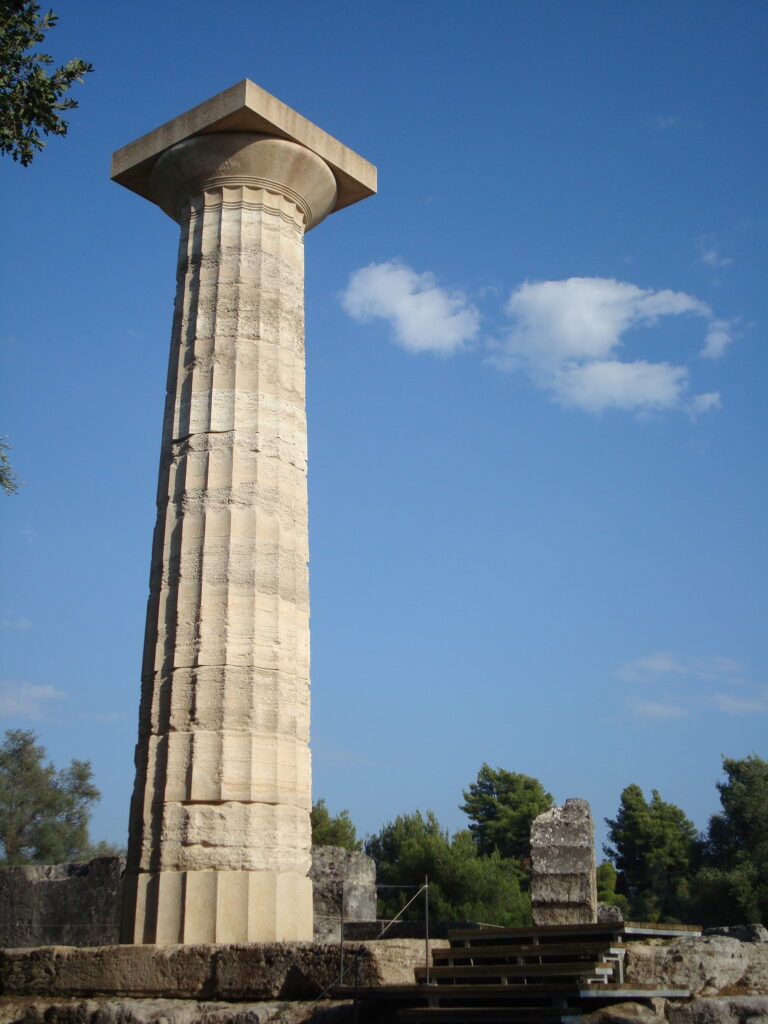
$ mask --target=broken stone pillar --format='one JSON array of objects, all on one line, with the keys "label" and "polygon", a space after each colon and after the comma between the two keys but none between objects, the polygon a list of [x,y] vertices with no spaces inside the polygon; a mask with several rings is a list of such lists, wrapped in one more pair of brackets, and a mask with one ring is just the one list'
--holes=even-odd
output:
[{"label": "broken stone pillar", "polygon": [[114,153],[111,178],[152,202],[180,224],[181,231],[146,627],[135,788],[132,801],[121,937],[127,943],[223,943],[312,939],[312,891],[310,879],[309,624],[303,270],[303,235],[330,214],[375,192],[377,174],[372,166],[247,79]]},{"label": "broken stone pillar", "polygon": [[594,825],[588,801],[572,797],[562,806],[555,806],[538,816],[531,827],[532,871],[531,891],[534,925],[584,924],[597,922],[597,901],[594,844]]}]

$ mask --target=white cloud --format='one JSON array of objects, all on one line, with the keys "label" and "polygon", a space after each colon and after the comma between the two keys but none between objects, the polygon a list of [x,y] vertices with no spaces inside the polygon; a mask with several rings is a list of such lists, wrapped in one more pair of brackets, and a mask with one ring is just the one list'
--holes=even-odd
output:
[{"label": "white cloud", "polygon": [[628,409],[637,408],[665,408],[677,405],[687,385],[687,370],[683,367],[662,363],[649,363],[644,361],[624,362],[613,360],[599,360],[558,370],[549,385],[562,404],[597,413],[608,408]]},{"label": "white cloud", "polygon": [[721,400],[719,391],[703,393],[695,396],[688,402],[686,408],[693,420],[700,414],[721,408]]},{"label": "white cloud", "polygon": [[560,281],[526,282],[513,292],[507,304],[507,312],[519,322],[512,333],[510,348],[528,357],[533,353],[538,360],[543,355],[561,359],[606,358],[620,343],[622,334],[633,325],[654,323],[660,316],[689,312],[710,316],[709,306],[682,292],[644,290],[632,284],[604,278],[572,278]]},{"label": "white cloud", "polygon": [[10,629],[19,630],[26,630],[32,628],[32,621],[23,616],[20,616],[15,618],[5,618],[0,621],[0,626]]},{"label": "white cloud", "polygon": [[[687,412],[692,419],[721,407],[719,391],[689,394],[689,367],[661,359],[619,358],[628,332],[634,328],[654,326],[662,317],[691,316],[706,320],[707,327],[701,355],[712,360],[720,357],[734,338],[733,322],[716,318],[707,303],[682,291],[646,289],[613,279],[576,277],[557,281],[525,282],[513,291],[503,310],[513,322],[500,341],[493,342],[489,361],[502,371],[524,371],[535,385],[549,392],[562,405],[595,413],[613,409],[641,412],[671,409]],[[361,323],[381,318],[390,324],[395,342],[412,353],[429,352],[446,356],[463,349],[479,334],[480,314],[464,293],[440,288],[431,273],[418,273],[399,261],[386,261],[358,269],[351,276],[340,300],[346,312]]]},{"label": "white cloud", "polygon": [[0,681],[0,718],[4,718],[17,716],[36,719],[41,717],[50,703],[63,699],[66,695],[62,692],[49,685],[37,685],[27,682]]},{"label": "white cloud", "polygon": [[[623,361],[616,358],[627,331],[634,327],[654,325],[660,317],[686,314],[702,317],[722,331],[724,321],[714,321],[710,307],[696,297],[667,289],[656,291],[607,278],[572,278],[558,281],[526,282],[513,292],[505,309],[514,322],[506,338],[498,346],[491,362],[505,370],[523,369],[537,385],[551,391],[559,403],[595,412],[610,408],[634,410],[681,408],[688,383],[688,370],[685,366],[641,360]],[[706,407],[714,408],[710,399]]]},{"label": "white cloud", "polygon": [[704,358],[716,359],[720,358],[728,347],[734,340],[733,322],[726,320],[715,320],[711,321],[708,327],[704,347],[700,353]]},{"label": "white cloud", "polygon": [[117,721],[123,720],[127,717],[123,714],[115,712],[96,713],[84,712],[79,712],[78,717],[85,720],[94,721],[103,724],[110,724]]},{"label": "white cloud", "polygon": [[717,710],[733,716],[768,712],[768,700],[763,696],[756,695],[751,697],[744,697],[732,694],[716,693],[708,696],[708,703]]},{"label": "white cloud", "polygon": [[699,259],[700,262],[713,269],[720,269],[734,262],[731,257],[725,257],[721,255],[716,245],[703,241],[701,244],[701,253]]},{"label": "white cloud", "polygon": [[389,261],[360,268],[353,273],[341,298],[342,306],[349,315],[360,322],[382,319],[389,321],[396,343],[411,353],[430,352],[441,355],[449,355],[461,349],[478,334],[480,319],[477,309],[469,303],[465,295],[458,291],[450,292],[438,286],[431,273],[418,273],[402,263]]},{"label": "white cloud", "polygon": [[617,671],[617,676],[625,682],[642,682],[666,674],[687,674],[690,670],[683,662],[674,656],[665,652],[660,652],[640,657],[623,665]]},{"label": "white cloud", "polygon": [[709,709],[733,716],[768,712],[768,688],[746,680],[746,667],[739,661],[724,656],[692,657],[680,657],[663,651],[631,660],[617,670],[617,676],[624,682],[634,687],[642,686],[645,695],[650,694],[651,699],[633,694],[627,697],[626,704],[633,713],[646,717],[665,718],[679,717],[698,709]]},{"label": "white cloud", "polygon": [[667,652],[658,652],[632,660],[617,670],[617,676],[625,682],[634,683],[652,683],[663,679],[667,683],[670,675],[685,676],[704,681],[733,681],[742,677],[745,671],[745,666],[737,660],[721,656],[712,656],[693,658],[680,657]]},{"label": "white cloud", "polygon": [[744,664],[735,659],[721,656],[712,656],[704,658],[693,659],[691,663],[694,673],[700,678],[706,680],[719,680],[734,681],[742,678],[745,673],[745,668]]},{"label": "white cloud", "polygon": [[651,718],[657,720],[665,720],[678,719],[689,714],[689,710],[676,704],[670,704],[654,701],[648,701],[632,698],[627,703],[632,713],[640,717]]},{"label": "white cloud", "polygon": [[670,116],[660,116],[655,119],[654,124],[655,127],[662,130],[667,130],[678,126],[681,122],[681,117],[674,115]]}]

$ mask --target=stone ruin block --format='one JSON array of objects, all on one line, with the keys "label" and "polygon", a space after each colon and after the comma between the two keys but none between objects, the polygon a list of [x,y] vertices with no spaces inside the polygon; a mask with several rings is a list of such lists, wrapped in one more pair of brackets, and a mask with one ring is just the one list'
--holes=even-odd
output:
[{"label": "stone ruin block", "polygon": [[533,822],[531,830],[532,864],[532,881],[531,886],[533,919],[535,925],[587,924],[597,922],[597,901],[594,844],[594,825],[588,801],[572,797],[563,805],[554,807],[538,816]]},{"label": "stone ruin block", "polygon": [[108,945],[118,943],[122,876],[126,861],[119,857],[100,857],[85,863],[7,866],[0,868],[0,947],[69,946]]},{"label": "stone ruin block", "polygon": [[344,922],[376,922],[376,863],[365,854],[331,846],[313,846],[312,851],[312,867],[309,875],[313,883],[314,939],[318,942],[340,941],[341,936],[341,919],[343,914]]},{"label": "stone ruin block", "polygon": [[[119,943],[119,924],[125,859],[120,857],[101,857],[88,862],[42,866],[29,865],[0,867],[0,948],[52,946],[110,946]],[[326,846],[313,846],[310,878],[313,890],[314,942],[339,941],[342,898],[345,922],[376,921],[376,872],[374,860],[362,853]],[[374,924],[372,938],[381,930]]]}]

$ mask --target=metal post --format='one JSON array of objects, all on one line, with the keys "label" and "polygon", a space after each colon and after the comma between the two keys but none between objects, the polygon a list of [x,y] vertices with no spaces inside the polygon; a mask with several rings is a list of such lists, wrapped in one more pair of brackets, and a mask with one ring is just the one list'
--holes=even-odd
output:
[{"label": "metal post", "polygon": [[341,887],[340,927],[339,972],[340,983],[343,984],[344,974],[344,882],[342,882]]},{"label": "metal post", "polygon": [[430,957],[429,934],[429,887],[428,876],[425,876],[425,944],[426,966],[426,984],[430,985]]},{"label": "metal post", "polygon": [[359,962],[360,954],[359,950],[354,953],[354,984],[353,1007],[353,1018],[354,1024],[358,1024],[359,1016],[358,985],[359,987]]}]

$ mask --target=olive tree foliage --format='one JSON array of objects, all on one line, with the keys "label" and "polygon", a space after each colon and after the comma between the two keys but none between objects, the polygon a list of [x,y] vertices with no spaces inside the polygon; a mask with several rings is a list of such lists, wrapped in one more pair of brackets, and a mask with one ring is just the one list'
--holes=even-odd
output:
[{"label": "olive tree foliage", "polygon": [[463,794],[464,802],[459,808],[470,818],[469,830],[481,854],[489,855],[496,851],[504,858],[515,858],[523,862],[530,859],[530,832],[533,819],[552,806],[553,798],[536,778],[498,768],[494,770],[485,762],[481,767],[475,780]]},{"label": "olive tree foliage", "polygon": [[[417,894],[425,879],[429,879],[430,916],[445,921],[469,921],[510,926],[530,924],[530,900],[521,891],[516,872],[517,862],[503,859],[496,851],[489,856],[481,856],[469,831],[465,829],[450,836],[430,810],[424,815],[418,812],[401,815],[366,840],[365,852],[375,860],[379,887],[379,915],[390,920]],[[425,908],[423,895],[419,895],[404,914],[404,919],[423,920]]]},{"label": "olive tree foliage", "polygon": [[328,810],[325,800],[321,798],[313,804],[310,816],[312,835],[312,844],[319,846],[336,846],[352,851],[361,851],[363,846],[362,840],[358,839],[355,826],[351,820],[348,810],[344,809],[339,814],[332,816]]},{"label": "olive tree foliage", "polygon": [[82,82],[86,73],[94,70],[90,64],[77,57],[56,68],[52,68],[52,56],[32,49],[44,40],[46,34],[57,22],[57,15],[52,11],[42,14],[39,5],[31,0],[0,0],[0,151],[27,167],[45,144],[40,135],[67,135],[68,125],[60,113],[77,107],[77,102],[65,94],[75,82]]},{"label": "olive tree foliage", "polygon": [[30,863],[55,863],[89,858],[94,854],[104,854],[116,852],[105,843],[93,848],[89,844],[88,827],[91,807],[101,796],[93,784],[91,766],[88,761],[72,760],[67,768],[58,771],[51,762],[46,763],[46,750],[37,743],[34,733],[19,730],[5,732],[5,740],[0,749],[0,863],[11,865]]}]

